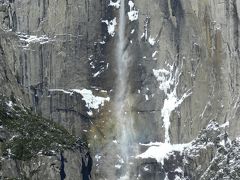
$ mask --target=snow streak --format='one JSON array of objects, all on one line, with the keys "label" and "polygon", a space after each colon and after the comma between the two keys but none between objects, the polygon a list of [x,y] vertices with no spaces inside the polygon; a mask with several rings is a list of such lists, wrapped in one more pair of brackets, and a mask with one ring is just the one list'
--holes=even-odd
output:
[{"label": "snow streak", "polygon": [[177,95],[177,88],[179,80],[180,74],[181,74],[178,68],[174,71],[174,65],[169,65],[169,70],[163,69],[161,69],[157,70],[153,69],[153,73],[155,77],[156,77],[160,84],[159,87],[160,90],[164,91],[166,98],[165,98],[163,107],[161,111],[161,116],[162,116],[165,129],[165,143],[170,143],[169,129],[170,127],[170,116],[171,114],[184,100],[186,98],[191,94],[190,91],[185,92],[180,99]]}]

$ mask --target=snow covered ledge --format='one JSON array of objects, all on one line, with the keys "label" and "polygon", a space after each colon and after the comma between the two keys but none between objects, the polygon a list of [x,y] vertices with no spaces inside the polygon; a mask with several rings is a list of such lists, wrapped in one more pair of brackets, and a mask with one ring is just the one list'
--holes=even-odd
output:
[{"label": "snow covered ledge", "polygon": [[49,92],[61,92],[66,94],[73,95],[73,93],[77,93],[82,95],[82,100],[85,101],[85,105],[88,109],[88,115],[91,116],[93,115],[93,109],[97,110],[101,107],[99,106],[104,106],[105,101],[110,101],[110,97],[102,97],[93,95],[93,94],[92,90],[84,89],[71,89],[67,90],[61,89],[49,89]]},{"label": "snow covered ledge", "polygon": [[147,159],[147,158],[151,158],[156,159],[158,163],[164,164],[164,159],[168,159],[169,155],[171,155],[171,152],[177,151],[181,153],[187,147],[191,146],[191,143],[183,144],[172,144],[166,143],[156,142],[154,143],[145,144],[141,144],[139,145],[145,146],[149,146],[149,148],[143,153],[136,156],[136,158]]},{"label": "snow covered ledge", "polygon": [[217,143],[216,139],[220,140],[218,145],[225,147],[226,143],[231,145],[231,141],[229,138],[225,139],[226,131],[229,126],[229,121],[226,121],[224,124],[220,125],[215,121],[214,120],[209,122],[209,123],[205,128],[200,131],[198,136],[190,142],[189,143],[181,144],[174,144],[157,142],[153,143],[152,142],[148,144],[140,144],[141,146],[145,146],[149,148],[146,151],[141,154],[137,155],[136,158],[146,159],[151,158],[156,159],[157,162],[162,164],[163,166],[164,164],[164,159],[168,159],[172,154],[174,152],[180,152],[180,154],[183,154],[194,152],[193,155],[200,149],[206,149],[210,144],[211,146],[215,143]]}]

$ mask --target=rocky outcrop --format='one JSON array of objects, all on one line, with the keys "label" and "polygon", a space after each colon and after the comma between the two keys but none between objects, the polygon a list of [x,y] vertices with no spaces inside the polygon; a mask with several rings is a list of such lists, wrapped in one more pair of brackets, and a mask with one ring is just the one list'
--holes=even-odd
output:
[{"label": "rocky outcrop", "polygon": [[166,177],[170,180],[181,179],[201,180],[218,179],[239,179],[239,169],[238,158],[237,154],[239,151],[239,141],[240,140],[236,139],[231,142],[228,137],[226,130],[227,126],[219,126],[219,124],[213,121],[204,129],[203,129],[196,139],[193,140],[182,152],[174,151],[170,153],[165,157],[163,162],[157,162],[157,160],[153,158],[143,159],[139,159],[137,164],[138,164],[135,177],[138,177],[138,179],[165,179]]},{"label": "rocky outcrop", "polygon": [[[61,162],[60,158],[60,154],[55,154],[57,155],[47,156],[43,156],[39,155],[38,157],[34,158],[30,161],[21,161],[9,159],[5,159],[1,161],[1,178],[6,179],[29,179],[34,180],[43,179],[43,178],[47,180],[60,179]],[[81,157],[81,152],[67,151],[64,154],[65,162],[65,166],[64,171],[66,175],[66,179],[74,179],[78,180],[82,178],[81,169],[82,165],[81,160],[81,158],[75,158],[77,157]]]}]

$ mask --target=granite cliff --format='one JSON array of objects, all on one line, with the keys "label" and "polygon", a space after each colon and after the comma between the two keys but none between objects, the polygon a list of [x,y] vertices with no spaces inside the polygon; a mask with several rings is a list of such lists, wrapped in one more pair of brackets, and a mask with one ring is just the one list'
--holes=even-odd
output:
[{"label": "granite cliff", "polygon": [[[93,158],[92,179],[99,179],[173,179],[239,179],[237,153],[239,149],[240,107],[239,90],[240,76],[239,58],[239,23],[240,1],[235,0],[88,0],[0,0],[0,92],[3,100],[7,98],[4,107],[10,102],[31,111],[30,117],[35,116],[57,124],[73,138],[80,137],[81,142],[86,142]],[[3,153],[1,170],[2,178],[22,178],[24,173],[28,179],[60,179],[59,171],[54,175],[51,164],[61,163],[59,159],[61,150],[49,157],[44,155],[25,160],[10,157]],[[66,175],[66,179],[81,179],[81,159],[87,151],[85,147],[79,152],[78,148],[64,149]],[[8,133],[8,137],[3,136],[3,142],[10,140],[14,134]],[[42,171],[34,171],[35,164],[41,164]],[[29,175],[32,170],[36,173],[33,177]],[[3,125],[3,132],[9,131]],[[12,98],[17,100],[13,103]]]}]

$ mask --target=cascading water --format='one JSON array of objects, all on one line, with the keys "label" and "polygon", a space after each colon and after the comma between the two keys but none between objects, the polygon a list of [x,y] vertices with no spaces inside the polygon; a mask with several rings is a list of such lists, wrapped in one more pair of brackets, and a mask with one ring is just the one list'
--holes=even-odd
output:
[{"label": "cascading water", "polygon": [[133,152],[131,147],[133,143],[133,133],[134,135],[133,126],[133,120],[131,116],[131,110],[129,101],[128,96],[129,95],[128,90],[128,77],[129,73],[128,68],[130,63],[130,59],[126,50],[125,49],[126,42],[125,37],[126,22],[125,11],[125,0],[121,0],[120,6],[119,17],[118,36],[118,40],[116,50],[116,58],[117,74],[116,89],[114,106],[114,110],[115,118],[117,122],[117,139],[119,143],[119,149],[121,154],[120,155],[124,162],[124,166],[122,174],[126,177],[128,173],[130,159],[129,159]]}]

